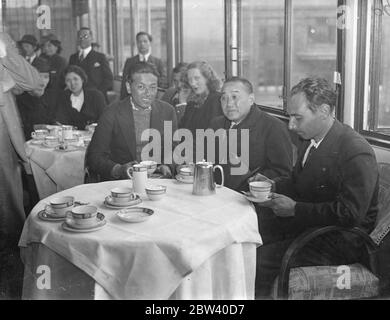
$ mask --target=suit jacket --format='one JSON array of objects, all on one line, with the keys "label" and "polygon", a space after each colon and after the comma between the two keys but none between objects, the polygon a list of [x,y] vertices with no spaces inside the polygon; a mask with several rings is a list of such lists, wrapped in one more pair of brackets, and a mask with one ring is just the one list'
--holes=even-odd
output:
[{"label": "suit jacket", "polygon": [[31,139],[31,134],[34,129],[34,125],[41,124],[50,124],[54,123],[56,102],[58,91],[50,89],[46,89],[43,96],[39,97],[33,96],[26,92],[16,97],[16,100],[23,126],[23,128],[26,140]]},{"label": "suit jacket", "polygon": [[309,142],[304,143],[298,151],[298,159],[291,179],[283,179],[276,183],[276,192],[288,195],[297,201],[294,218],[290,219],[290,229],[303,231],[311,227],[318,227],[330,225],[353,226],[358,226],[369,232],[373,229],[378,211],[378,172],[376,158],[373,150],[367,141],[350,127],[335,120],[334,124],[319,146],[308,159],[302,168],[302,161]]},{"label": "suit jacket", "polygon": [[88,80],[86,84],[86,88],[93,88],[101,91],[106,99],[106,102],[108,102],[107,95],[107,91],[111,90],[113,86],[113,74],[111,70],[106,56],[102,53],[91,50],[89,54],[84,58],[82,62],[79,61],[79,52],[76,53],[70,56],[69,65],[76,65],[82,68],[86,73],[88,77]]},{"label": "suit jacket", "polygon": [[[41,59],[46,59],[48,62],[50,66],[50,81],[47,87],[55,90],[64,88],[64,75],[63,73],[67,66],[67,62],[65,58],[57,54],[51,55],[53,56],[48,56],[43,54],[38,58]],[[35,64],[34,63],[37,59],[33,60],[33,65]]]},{"label": "suit jacket", "polygon": [[[158,86],[164,89],[168,87],[168,84],[166,68],[163,63],[161,59],[150,55],[147,62],[155,66],[159,75],[158,80]],[[131,70],[134,65],[140,62],[139,55],[126,59],[125,65],[123,69],[121,87],[120,95],[120,99],[122,99],[129,95],[126,88],[126,79]]]},{"label": "suit jacket", "polygon": [[[101,178],[105,180],[112,180],[111,175],[112,168],[117,164],[124,164],[136,160],[136,140],[133,111],[128,97],[115,103],[104,112],[100,119],[88,149],[87,158],[87,166],[95,173],[100,174]],[[172,106],[156,99],[152,105],[152,109],[150,123],[150,127],[159,131],[161,136],[161,145],[164,146],[164,121],[168,121],[172,122],[172,129],[174,133],[177,128],[177,124],[175,112]],[[164,155],[163,147],[160,155]]]},{"label": "suit jacket", "polygon": [[[225,182],[225,186],[237,191],[244,190],[248,190],[248,186],[247,179],[252,175],[251,172],[256,169],[262,174],[272,179],[279,177],[290,177],[293,164],[293,160],[292,145],[286,125],[280,120],[260,110],[259,106],[253,105],[247,117],[236,127],[237,131],[237,146],[238,156],[242,157],[241,150],[241,129],[249,129],[249,155],[247,155],[250,164],[245,164],[245,167],[250,169],[244,174],[240,175],[231,175],[231,168],[240,165],[232,165],[230,161],[221,165],[224,170]],[[231,123],[225,116],[221,116],[213,119],[211,126],[213,130],[223,129],[227,130],[227,137],[226,142],[229,147],[229,137],[228,133]],[[219,154],[218,144],[216,144],[216,159],[218,164]],[[236,149],[232,152],[236,155]]]},{"label": "suit jacket", "polygon": [[84,89],[84,103],[80,111],[80,112],[73,108],[70,100],[71,92],[70,90],[66,90],[62,92],[58,99],[57,103],[56,112],[56,120],[62,124],[77,126],[79,130],[84,130],[88,124],[97,122],[104,110],[106,106],[105,102],[105,98],[101,92],[94,89]]}]

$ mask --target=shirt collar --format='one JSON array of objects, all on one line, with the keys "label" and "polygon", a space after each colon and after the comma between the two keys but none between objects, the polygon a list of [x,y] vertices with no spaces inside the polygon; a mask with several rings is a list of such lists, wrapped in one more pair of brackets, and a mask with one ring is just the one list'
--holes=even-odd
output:
[{"label": "shirt collar", "polygon": [[83,58],[86,58],[88,54],[92,51],[92,46],[87,47],[89,48],[82,49],[80,50],[80,54],[83,54]]},{"label": "shirt collar", "polygon": [[143,61],[147,62],[151,54],[150,51],[148,53],[144,55],[140,53],[139,54],[140,62],[141,60],[141,59],[143,56],[145,60]]},{"label": "shirt collar", "polygon": [[323,137],[322,139],[317,142],[316,143],[314,139],[311,139],[311,142],[309,147],[314,146],[317,150],[320,144],[321,144],[324,139]]},{"label": "shirt collar", "polygon": [[149,111],[151,110],[151,106],[147,108],[144,108],[136,107],[131,96],[130,97],[130,103],[132,107],[133,110],[138,111],[142,110],[143,111]]}]

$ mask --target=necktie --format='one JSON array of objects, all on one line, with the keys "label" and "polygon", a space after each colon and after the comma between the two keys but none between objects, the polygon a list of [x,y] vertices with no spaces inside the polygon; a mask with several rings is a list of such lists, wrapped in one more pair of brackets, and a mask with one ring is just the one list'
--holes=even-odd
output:
[{"label": "necktie", "polygon": [[82,50],[79,56],[79,60],[81,63],[84,59],[84,54]]},{"label": "necktie", "polygon": [[306,165],[312,154],[316,149],[316,147],[312,144],[310,148],[308,153],[307,154],[306,158],[303,159],[302,167],[304,167]]}]

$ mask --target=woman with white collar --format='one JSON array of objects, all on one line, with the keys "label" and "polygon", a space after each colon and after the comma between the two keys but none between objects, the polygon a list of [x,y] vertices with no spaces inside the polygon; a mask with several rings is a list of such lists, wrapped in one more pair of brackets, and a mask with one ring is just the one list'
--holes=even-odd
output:
[{"label": "woman with white collar", "polygon": [[84,85],[87,81],[87,76],[83,69],[74,65],[69,65],[64,72],[66,88],[57,101],[56,121],[64,125],[72,125],[76,127],[80,130],[84,130],[87,125],[92,123],[96,123],[106,106],[104,95],[100,91],[93,89],[85,89]]}]

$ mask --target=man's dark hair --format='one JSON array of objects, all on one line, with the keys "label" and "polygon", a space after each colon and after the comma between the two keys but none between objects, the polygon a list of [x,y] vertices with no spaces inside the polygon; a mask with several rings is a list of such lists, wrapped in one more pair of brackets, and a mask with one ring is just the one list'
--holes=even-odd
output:
[{"label": "man's dark hair", "polygon": [[230,77],[232,78],[228,78],[224,83],[224,85],[228,83],[240,83],[245,86],[246,89],[249,94],[253,94],[254,90],[253,91],[253,87],[250,81],[244,78],[240,77]]},{"label": "man's dark hair", "polygon": [[188,63],[182,62],[181,62],[177,64],[176,67],[173,68],[173,73],[180,73],[186,70],[188,65]]},{"label": "man's dark hair", "polygon": [[87,75],[84,70],[80,67],[75,65],[69,65],[64,71],[64,75],[66,78],[66,75],[70,73],[74,73],[78,75],[82,79],[83,83],[83,85],[85,85],[88,79]]},{"label": "man's dark hair", "polygon": [[156,76],[158,79],[159,75],[159,74],[155,66],[152,64],[145,62],[139,62],[132,67],[129,73],[126,78],[126,82],[127,80],[130,84],[133,80],[133,75],[138,73],[139,74],[152,74]]},{"label": "man's dark hair", "polygon": [[337,96],[335,91],[326,79],[317,77],[310,77],[302,80],[296,85],[292,88],[291,92],[291,96],[295,95],[299,93],[303,93],[308,101],[309,103],[309,109],[314,112],[323,104],[326,104],[330,106],[331,112],[333,112],[335,108]]},{"label": "man's dark hair", "polygon": [[143,36],[147,36],[149,41],[152,42],[153,38],[152,37],[149,33],[142,31],[140,32],[138,32],[136,36],[136,40],[138,41],[139,37]]}]

